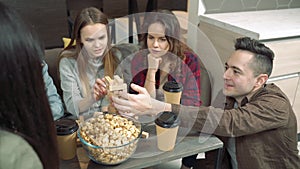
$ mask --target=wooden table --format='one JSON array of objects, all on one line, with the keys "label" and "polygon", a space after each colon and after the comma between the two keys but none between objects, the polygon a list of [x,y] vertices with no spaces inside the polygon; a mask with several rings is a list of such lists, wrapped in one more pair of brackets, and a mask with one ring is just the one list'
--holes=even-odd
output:
[{"label": "wooden table", "polygon": [[[102,165],[95,163],[87,157],[86,153],[82,147],[77,147],[77,155],[74,159],[63,161],[61,161],[60,165],[60,169],[118,169],[126,169],[143,168],[151,166],[158,164],[167,162],[178,159],[195,154],[217,149],[222,150],[223,144],[218,138],[214,136],[204,135],[199,136],[199,133],[195,134],[190,134],[182,139],[175,147],[174,150],[167,152],[161,152],[157,151],[157,155],[149,156],[145,155],[145,157],[138,155],[144,153],[137,151],[137,155],[135,158],[131,158],[124,162],[118,165],[114,166],[108,166]],[[139,144],[143,144],[143,140],[140,138]],[[137,158],[138,156],[143,158]],[[145,154],[148,152],[144,152]]]}]

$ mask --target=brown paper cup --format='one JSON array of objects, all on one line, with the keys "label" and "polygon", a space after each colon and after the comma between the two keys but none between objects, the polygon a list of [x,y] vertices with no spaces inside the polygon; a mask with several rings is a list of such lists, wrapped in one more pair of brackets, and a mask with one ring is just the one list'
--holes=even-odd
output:
[{"label": "brown paper cup", "polygon": [[164,95],[165,101],[166,103],[175,104],[180,104],[180,101],[182,92],[170,92],[164,91]]},{"label": "brown paper cup", "polygon": [[179,128],[178,126],[173,128],[163,128],[157,125],[156,124],[157,139],[157,143],[158,149],[162,150],[163,151],[170,151],[174,149],[177,135],[178,129]]},{"label": "brown paper cup", "polygon": [[76,134],[78,129],[78,125],[75,120],[69,119],[60,119],[56,121],[55,122],[57,133],[57,138],[59,155],[60,159],[64,160],[68,160],[74,158],[76,154],[76,150],[77,146],[76,141],[77,136]]},{"label": "brown paper cup", "polygon": [[158,117],[155,121],[156,126],[157,142],[158,149],[164,151],[170,151],[174,149],[176,141],[180,120],[178,119],[176,114],[172,112],[164,111],[166,112],[161,112],[158,116]]},{"label": "brown paper cup", "polygon": [[57,138],[59,153],[59,157],[63,160],[68,160],[74,158],[76,154],[76,150],[77,146],[76,141],[76,132],[73,132],[75,133],[69,135],[61,136],[58,135]]},{"label": "brown paper cup", "polygon": [[163,85],[164,97],[166,103],[175,104],[180,104],[180,101],[183,88],[182,84],[178,82],[172,81],[168,81]]}]

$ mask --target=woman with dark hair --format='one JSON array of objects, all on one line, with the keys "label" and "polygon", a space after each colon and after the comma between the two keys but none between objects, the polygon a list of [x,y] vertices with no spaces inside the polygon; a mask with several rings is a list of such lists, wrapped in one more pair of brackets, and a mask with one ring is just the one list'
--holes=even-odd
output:
[{"label": "woman with dark hair", "polygon": [[[103,80],[103,76],[109,76],[112,78],[119,62],[117,57],[115,57],[110,49],[111,47],[110,36],[108,24],[108,17],[96,8],[90,7],[82,10],[77,16],[74,23],[72,38],[68,46],[62,51],[59,66],[61,85],[63,92],[63,98],[68,112],[70,112],[73,116],[77,117],[81,114],[93,113],[96,111],[105,111],[108,105],[108,99],[104,96],[107,94]],[[72,45],[75,41],[75,46]],[[97,88],[97,90],[93,89]]]},{"label": "woman with dark hair", "polygon": [[141,86],[145,87],[152,97],[160,100],[164,100],[162,89],[163,84],[168,81],[176,81],[182,83],[183,89],[181,100],[181,103],[185,105],[192,105],[197,106],[201,105],[200,96],[200,62],[198,57],[193,53],[188,48],[180,39],[180,25],[175,15],[171,11],[165,10],[157,10],[159,11],[147,13],[142,28],[140,42],[143,50],[136,54],[132,61],[131,69],[133,78],[132,82]]},{"label": "woman with dark hair", "polygon": [[[151,97],[163,101],[164,97],[162,87],[168,81],[174,81],[182,83],[183,87],[181,98],[181,104],[191,106],[201,106],[200,93],[200,63],[199,59],[181,40],[180,25],[178,20],[172,12],[168,10],[157,10],[157,11],[146,13],[140,37],[140,42],[143,50],[137,54],[135,56],[132,60],[131,67],[133,79],[132,83],[145,87],[149,93]],[[195,161],[196,155],[183,159],[183,169],[185,165],[192,167],[191,163]],[[135,93],[131,89],[130,93]]]},{"label": "woman with dark hair", "polygon": [[0,94],[1,95],[0,108],[0,168],[10,169],[11,168],[33,168],[56,169],[59,167],[59,162],[54,124],[47,96],[45,90],[45,85],[42,74],[42,61],[43,51],[36,36],[28,28],[16,12],[0,2],[0,31],[1,35],[0,42],[0,79],[1,83]]}]

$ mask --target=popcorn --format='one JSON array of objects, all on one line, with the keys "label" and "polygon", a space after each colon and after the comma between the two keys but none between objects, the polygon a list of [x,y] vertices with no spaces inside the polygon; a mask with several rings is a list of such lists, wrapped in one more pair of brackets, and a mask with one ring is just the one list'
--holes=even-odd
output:
[{"label": "popcorn", "polygon": [[[88,152],[91,157],[98,162],[111,165],[119,163],[129,158],[134,152],[137,146],[137,142],[141,132],[139,128],[134,124],[134,122],[118,115],[107,114],[99,113],[95,113],[94,116],[81,124],[80,133],[81,137],[87,142],[93,145],[99,146],[99,148],[95,148],[85,145],[83,146]],[[129,145],[123,145],[127,143]]]}]

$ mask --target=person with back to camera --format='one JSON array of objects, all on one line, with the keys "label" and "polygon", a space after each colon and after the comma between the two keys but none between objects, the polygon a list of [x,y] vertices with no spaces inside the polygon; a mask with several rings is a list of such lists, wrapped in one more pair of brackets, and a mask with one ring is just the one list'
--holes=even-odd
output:
[{"label": "person with back to camera", "polygon": [[[132,83],[145,87],[152,97],[160,100],[164,100],[163,90],[162,88],[166,81],[174,81],[179,82],[183,85],[183,89],[180,101],[182,105],[197,106],[201,106],[200,95],[200,62],[197,56],[181,41],[180,26],[179,22],[175,15],[170,10],[158,10],[146,14],[142,29],[140,40],[142,50],[133,57],[131,64],[132,76],[133,76]],[[183,163],[182,168],[189,168],[193,166],[192,161],[194,162],[197,155],[194,156],[183,158],[182,163]],[[132,89],[130,93],[135,93]]]},{"label": "person with back to camera", "polygon": [[45,61],[44,63],[43,61],[43,67],[42,71],[43,77],[45,83],[45,87],[49,102],[52,114],[53,114],[53,119],[56,120],[62,117],[63,117],[64,113],[64,109],[62,101],[53,82],[53,80],[49,74],[48,71],[48,66]]},{"label": "person with back to camera", "polygon": [[[68,46],[62,51],[59,66],[61,85],[63,93],[63,97],[66,108],[73,116],[77,117],[82,114],[94,113],[96,111],[106,111],[109,102],[105,96],[107,93],[104,81],[104,76],[109,76],[112,78],[119,62],[117,57],[113,55],[111,48],[110,37],[108,23],[108,17],[96,8],[90,7],[82,10],[75,19],[72,38]],[[76,42],[75,46],[71,45]]]},{"label": "person with back to camera", "polygon": [[[288,168],[295,169],[300,169],[300,158],[298,154],[297,143],[297,123],[296,118],[290,103],[286,95],[274,84],[266,84],[267,81],[272,71],[274,55],[273,51],[258,41],[248,37],[236,38],[235,50],[229,58],[225,65],[223,94],[227,97],[221,102],[225,108],[207,107],[202,106],[195,107],[165,103],[151,98],[146,89],[132,83],[131,87],[140,94],[136,95],[121,93],[122,98],[112,97],[114,104],[118,111],[124,113],[128,112],[136,114],[143,114],[145,113],[155,115],[162,109],[175,112],[183,122],[187,123],[196,118],[193,128],[204,133],[210,133],[219,137],[224,143],[224,147],[222,163],[222,168],[257,169],[284,169]],[[213,168],[214,164],[210,160],[216,160],[212,152],[207,154],[207,168]]]},{"label": "person with back to camera", "polygon": [[0,93],[1,97],[0,106],[0,168],[11,169],[59,169],[59,162],[54,123],[45,89],[45,85],[42,74],[42,62],[43,51],[35,34],[30,31],[21,18],[14,10],[0,2],[0,30],[1,34],[0,43],[0,63],[2,64],[0,68],[0,78],[1,84]]}]

